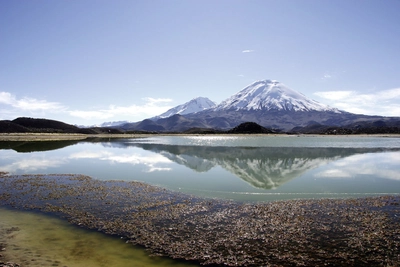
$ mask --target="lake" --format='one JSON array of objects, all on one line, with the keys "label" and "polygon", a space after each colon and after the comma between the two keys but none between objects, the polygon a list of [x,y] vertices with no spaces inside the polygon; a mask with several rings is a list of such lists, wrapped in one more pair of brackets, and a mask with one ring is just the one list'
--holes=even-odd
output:
[{"label": "lake", "polygon": [[400,190],[400,137],[347,136],[247,136],[205,135],[203,136],[154,136],[146,138],[112,139],[98,139],[78,141],[20,142],[0,142],[0,171],[12,174],[39,174],[72,173],[84,174],[100,180],[111,180],[140,181],[177,191],[203,197],[230,199],[238,201],[270,201],[284,199],[361,197],[388,194],[398,194]]}]

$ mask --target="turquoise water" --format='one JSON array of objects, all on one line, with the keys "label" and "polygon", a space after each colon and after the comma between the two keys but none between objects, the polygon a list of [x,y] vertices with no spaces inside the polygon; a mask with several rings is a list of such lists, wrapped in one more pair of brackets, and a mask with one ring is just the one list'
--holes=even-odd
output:
[{"label": "turquoise water", "polygon": [[282,199],[351,197],[400,193],[400,138],[343,136],[163,136],[146,138],[113,140],[113,139],[77,142],[36,142],[4,143],[0,144],[0,170],[14,174],[25,174],[78,173],[88,175],[100,180],[137,180],[164,187],[169,189],[204,197],[231,199],[241,201],[268,201]]}]

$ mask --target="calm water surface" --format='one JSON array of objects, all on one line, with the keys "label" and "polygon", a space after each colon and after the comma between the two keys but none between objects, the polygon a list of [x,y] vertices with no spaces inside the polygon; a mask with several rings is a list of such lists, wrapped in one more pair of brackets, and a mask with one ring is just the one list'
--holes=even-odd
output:
[{"label": "calm water surface", "polygon": [[400,193],[400,138],[343,136],[217,136],[162,136],[156,137],[129,139],[112,139],[80,142],[76,141],[42,142],[1,142],[0,147],[0,170],[14,174],[35,173],[76,173],[85,174],[101,180],[136,180],[195,195],[207,197],[232,199],[240,201],[266,201],[282,199],[348,197]]}]

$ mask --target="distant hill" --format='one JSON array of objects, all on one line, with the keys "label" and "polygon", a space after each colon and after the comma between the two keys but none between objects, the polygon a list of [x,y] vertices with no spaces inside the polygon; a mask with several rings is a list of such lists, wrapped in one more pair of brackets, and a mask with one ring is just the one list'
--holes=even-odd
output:
[{"label": "distant hill", "polygon": [[111,133],[123,133],[119,130],[114,128],[104,128],[100,127],[86,128],[80,128],[76,126],[64,123],[59,121],[39,118],[20,117],[11,121],[9,120],[4,120],[0,121],[0,133],[75,133],[88,134]]},{"label": "distant hill", "polygon": [[1,120],[0,123],[0,133],[21,133],[30,132],[32,131],[28,128],[13,122],[8,120]]},{"label": "distant hill", "polygon": [[56,131],[65,132],[79,132],[80,128],[77,127],[66,123],[54,120],[33,118],[22,117],[15,119],[11,122],[31,130],[32,131],[36,131],[45,132],[47,131],[52,132]]},{"label": "distant hill", "polygon": [[227,131],[227,133],[240,134],[245,134],[266,133],[276,133],[274,130],[263,127],[256,123],[252,122],[246,122],[237,126],[232,129]]}]

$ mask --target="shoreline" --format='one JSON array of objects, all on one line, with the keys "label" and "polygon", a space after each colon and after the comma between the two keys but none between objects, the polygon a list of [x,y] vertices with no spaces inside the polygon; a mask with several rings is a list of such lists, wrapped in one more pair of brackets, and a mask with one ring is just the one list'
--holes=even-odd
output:
[{"label": "shoreline", "polygon": [[0,141],[51,141],[74,140],[84,140],[92,138],[119,138],[123,139],[128,138],[141,138],[159,136],[282,136],[295,137],[299,136],[304,137],[367,137],[400,138],[400,134],[363,134],[345,135],[305,134],[236,134],[228,134],[224,133],[218,134],[197,134],[175,133],[159,133],[137,134],[77,134],[73,133],[69,134],[61,133],[0,133]]},{"label": "shoreline", "polygon": [[358,199],[293,200],[254,204],[212,199],[203,199],[138,182],[110,181],[99,181],[86,176],[69,174],[39,175],[12,175],[0,174],[0,204],[23,210],[33,210],[54,214],[84,228],[100,231],[110,235],[116,235],[127,239],[127,242],[145,247],[155,255],[198,262],[205,265],[246,266],[318,265],[322,263],[344,266],[366,265],[373,266],[397,266],[400,262],[400,255],[397,248],[400,243],[400,195],[373,197]]},{"label": "shoreline", "polygon": [[151,136],[151,134],[147,135],[148,134],[72,134],[50,133],[0,133],[0,141],[53,141],[76,140],[84,140],[92,138],[137,138],[142,137]]}]

